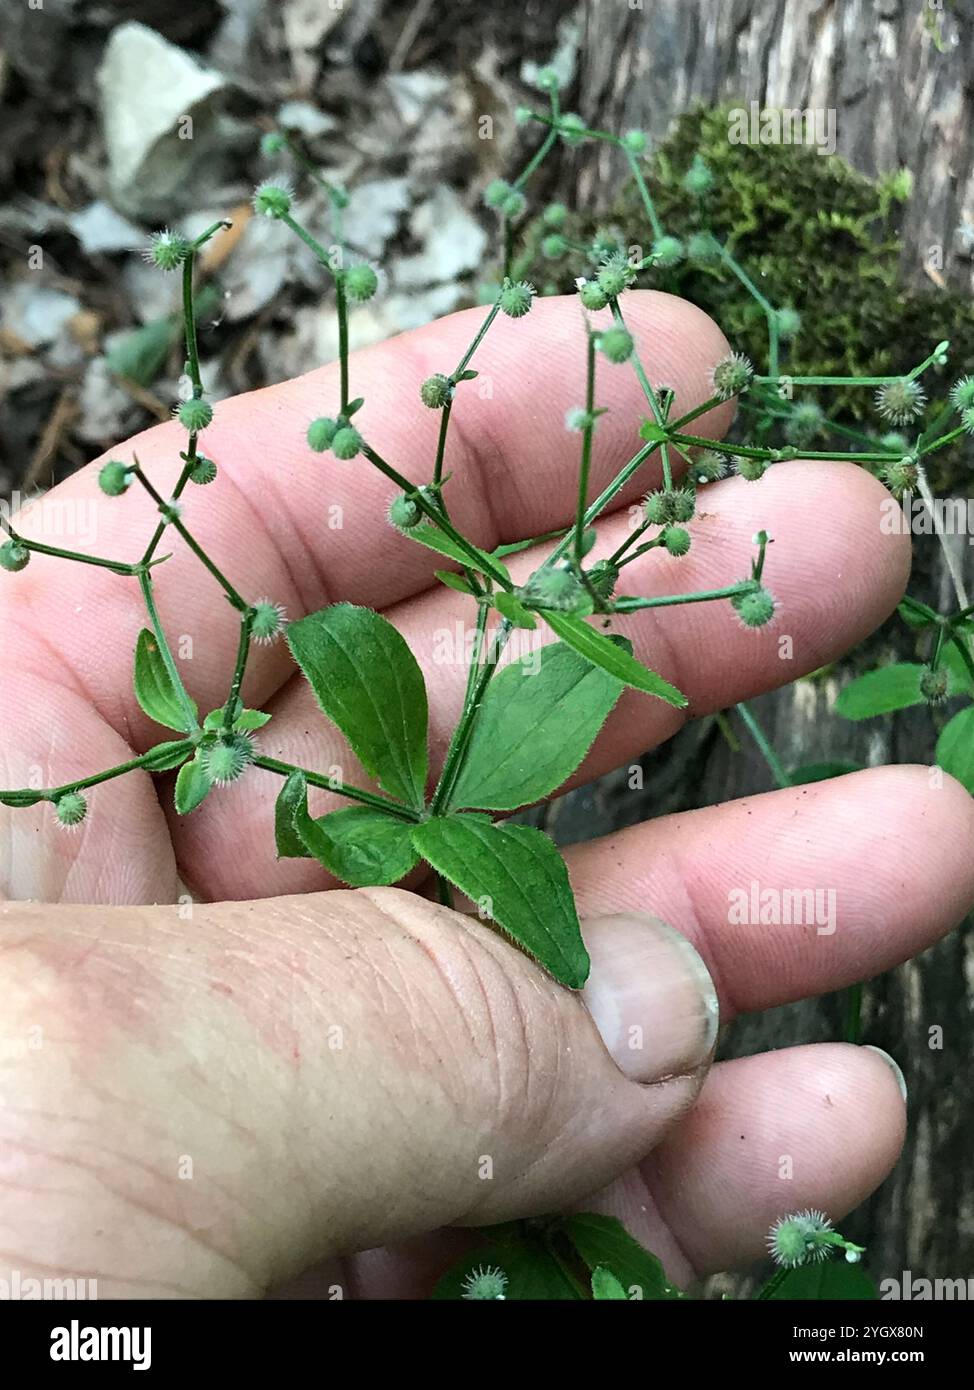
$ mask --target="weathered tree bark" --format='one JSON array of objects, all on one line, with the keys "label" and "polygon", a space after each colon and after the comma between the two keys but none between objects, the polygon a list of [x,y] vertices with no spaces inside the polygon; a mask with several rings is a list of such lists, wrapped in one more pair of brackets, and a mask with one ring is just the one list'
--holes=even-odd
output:
[{"label": "weathered tree bark", "polygon": [[[917,189],[904,214],[904,271],[922,277],[930,246],[943,247],[943,274],[956,285],[970,284],[971,269],[954,234],[961,217],[974,222],[974,9],[964,0],[942,12],[921,3],[856,0],[643,0],[588,0],[578,109],[602,128],[640,128],[662,138],[673,117],[697,102],[835,109],[838,152],[867,174],[908,166]],[[904,1068],[910,1092],[910,1129],[904,1154],[889,1181],[845,1227],[870,1247],[869,1266],[873,1276],[966,1277],[974,1273],[974,1189],[971,1182],[974,940],[969,925],[917,960],[867,986],[862,1039],[887,1049]],[[742,753],[732,753],[712,721],[704,721],[646,760],[645,791],[629,791],[625,771],[563,800],[549,811],[548,825],[561,840],[583,839],[675,808],[719,802],[771,787],[768,770],[742,730]],[[802,682],[756,703],[757,712],[786,764],[845,757],[869,765],[891,762],[932,762],[937,722],[925,708],[853,725],[829,710],[837,682]],[[843,1035],[837,999],[800,1003],[735,1024],[721,1054],[728,1056]],[[936,539],[917,539],[912,593],[946,612],[957,603]],[[582,168],[583,196],[597,202],[619,177],[600,148]],[[894,621],[876,655],[916,660],[914,637]],[[952,541],[970,589],[974,567],[965,537]],[[942,1028],[942,1049],[930,1046],[930,1029]],[[925,10],[938,31],[941,53],[925,23]],[[782,1207],[789,1207],[787,1184],[783,1184]]]}]

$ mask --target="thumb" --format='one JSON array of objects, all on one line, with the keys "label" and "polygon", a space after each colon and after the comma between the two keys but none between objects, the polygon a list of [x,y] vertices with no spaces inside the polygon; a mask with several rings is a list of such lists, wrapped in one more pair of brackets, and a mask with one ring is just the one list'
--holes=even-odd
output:
[{"label": "thumb", "polygon": [[[588,922],[583,930],[594,965],[582,996],[566,991],[493,931],[475,920],[395,888],[203,905],[187,909],[6,905],[0,983],[6,1014],[0,1149],[13,1156],[0,1196],[4,1243],[22,1270],[51,1266],[98,1280],[100,1296],[252,1296],[326,1256],[367,1248],[452,1223],[475,1225],[550,1211],[601,1188],[650,1149],[695,1099],[718,1029],[716,996],[705,966],[688,942],[658,920],[632,913]],[[16,1194],[27,1181],[36,1195],[28,1207]]]}]

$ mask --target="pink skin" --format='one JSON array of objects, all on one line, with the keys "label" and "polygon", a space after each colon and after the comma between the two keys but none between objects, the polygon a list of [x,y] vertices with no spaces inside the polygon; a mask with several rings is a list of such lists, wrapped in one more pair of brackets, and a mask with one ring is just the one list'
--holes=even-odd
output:
[{"label": "pink skin", "polygon": [[[242,1164],[208,1209],[186,1192],[169,1218],[224,1250],[241,1248],[276,1283],[329,1247],[324,1232],[348,1213],[329,1210],[305,1121],[330,1096],[321,998],[337,977],[355,1006],[383,976],[354,966],[376,914],[357,894],[268,902],[266,898],[332,886],[317,865],[275,860],[269,821],[279,779],[254,771],[183,820],[170,814],[166,780],[135,774],[91,792],[91,817],[71,836],[53,828],[50,808],[0,812],[0,890],[8,900],[116,904],[175,903],[187,881],[199,900],[250,899],[182,923],[163,907],[104,912],[9,907],[1,963],[19,991],[40,994],[23,1018],[45,1013],[53,1037],[85,1041],[78,1062],[90,1095],[105,1090],[181,1146],[196,1114],[210,1113],[260,1152],[287,1130],[311,1204],[293,1261],[279,1253],[289,1226],[259,1164]],[[653,822],[566,852],[583,916],[638,909],[660,915],[695,943],[717,982],[723,1016],[837,988],[894,966],[947,932],[974,898],[974,870],[963,848],[974,825],[971,799],[951,781],[935,786],[925,770],[895,768]],[[728,584],[747,573],[753,532],[764,525],[775,538],[765,575],[782,608],[772,633],[744,632],[720,604],[627,620],[639,656],[687,691],[693,716],[724,707],[833,660],[891,612],[907,580],[908,544],[879,530],[880,486],[853,466],[778,464],[759,485],[732,480],[710,487],[685,560],[653,555],[632,568],[626,591],[647,594]],[[624,1215],[679,1279],[756,1257],[780,1201],[770,1173],[775,1153],[796,1155],[790,1205],[820,1204],[838,1217],[886,1176],[901,1143],[904,1111],[893,1074],[873,1052],[822,1045],[718,1065],[693,1110],[639,1163],[592,1202]],[[438,558],[394,534],[381,519],[393,489],[361,459],[345,465],[304,445],[306,421],[335,408],[335,368],[219,405],[202,445],[221,467],[216,484],[188,494],[185,521],[249,600],[269,596],[296,617],[340,596],[387,610],[428,670],[434,764],[459,706],[462,669],[433,661],[435,633],[466,613],[458,596],[435,585]],[[34,761],[51,783],[121,761],[166,736],[136,706],[130,683],[131,652],[144,617],[133,581],[77,566],[39,557],[0,587],[6,666],[0,690],[0,784],[24,786]],[[575,304],[542,299],[523,324],[499,323],[475,363],[494,386],[492,399],[462,387],[447,463],[457,481],[449,499],[457,525],[484,546],[565,525],[572,515],[578,440],[562,424],[583,389]],[[440,417],[417,404],[418,382],[459,358],[481,315],[474,310],[355,357],[352,384],[367,399],[360,426],[381,453],[417,482],[426,477]],[[202,710],[221,704],[237,641],[237,621],[220,592],[176,540],[157,589],[168,632],[194,641],[182,671]],[[256,649],[244,697],[275,715],[259,738],[264,752],[367,780],[310,700],[281,644]],[[708,398],[707,369],[728,350],[720,332],[701,313],[667,296],[634,292],[626,311],[651,378],[676,384],[678,412]],[[837,888],[837,932],[727,926],[727,891],[755,876],[765,884],[827,883]],[[463,1239],[456,1232],[346,1261],[339,1277],[361,1294],[418,1295]],[[674,733],[684,717],[646,697],[626,695],[574,782],[623,764]],[[58,489],[59,498],[98,501],[96,553],[135,559],[155,517],[138,491],[112,502],[96,493],[97,462]],[[631,371],[603,366],[593,493],[632,453],[642,404]],[[457,1207],[419,1172],[422,1206],[390,1223],[347,1188],[351,1249],[457,1220]],[[399,1029],[379,1029],[378,1055],[408,1089],[449,1064],[449,1047],[429,1054],[406,1017]],[[135,451],[163,492],[176,475],[180,428],[166,424],[112,452],[125,460]],[[626,533],[625,507],[659,480],[652,464],[599,525],[607,547]],[[193,1262],[176,1240],[172,1264],[155,1272],[159,1291],[194,1287]],[[180,1089],[157,1113],[145,1058],[166,1060]],[[363,1135],[381,1135],[389,1113],[365,1090]],[[128,1152],[117,1116],[99,1128],[100,1145]],[[732,415],[726,406],[694,423],[701,434],[720,434]],[[550,1200],[574,1191],[569,1148]],[[332,905],[341,928],[322,937],[319,906]],[[335,1277],[334,1267],[305,1275],[304,1289]],[[343,507],[342,529],[327,529],[328,506]],[[779,656],[779,636],[792,637],[793,657]],[[511,567],[526,574],[535,557],[520,556]],[[206,1133],[217,1155],[229,1142]]]}]

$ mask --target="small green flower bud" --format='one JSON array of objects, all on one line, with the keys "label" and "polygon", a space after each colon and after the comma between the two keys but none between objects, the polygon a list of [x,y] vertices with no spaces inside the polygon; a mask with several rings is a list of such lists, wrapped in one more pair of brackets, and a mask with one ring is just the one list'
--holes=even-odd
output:
[{"label": "small green flower bud", "polygon": [[65,792],[54,802],[54,809],[58,824],[65,828],[73,828],[79,826],[85,818],[87,810],[87,803],[85,798],[79,791]]},{"label": "small green flower bud", "polygon": [[598,267],[613,255],[625,255],[619,235],[611,229],[599,228],[588,250],[589,259]]},{"label": "small green flower bud", "polygon": [[634,129],[625,133],[622,139],[623,147],[631,153],[638,155],[644,153],[647,147],[648,142],[646,134],[640,130]]},{"label": "small green flower bud", "polygon": [[286,621],[286,611],[282,605],[276,604],[269,598],[261,598],[253,606],[253,618],[251,626],[251,636],[253,641],[260,645],[271,645],[283,631]]},{"label": "small green flower bud", "polygon": [[881,470],[881,478],[890,492],[899,499],[905,492],[912,491],[917,485],[919,478],[919,469],[917,464],[911,456],[907,456],[888,464]]},{"label": "small green flower bud", "polygon": [[607,306],[607,297],[600,284],[594,280],[585,280],[579,290],[581,301],[585,308],[592,311],[598,311]]},{"label": "small green flower bud", "polygon": [[271,157],[281,153],[286,147],[286,139],[280,132],[276,131],[266,132],[262,137],[260,148],[264,156]]},{"label": "small green flower bud", "polygon": [[16,541],[8,539],[0,547],[0,568],[12,573],[20,572],[26,567],[30,560],[30,551],[24,546]]},{"label": "small green flower bud", "polygon": [[733,352],[714,367],[711,373],[714,394],[723,400],[729,399],[747,389],[753,376],[753,368],[751,362],[741,354]]},{"label": "small green flower bud", "polygon": [[652,254],[655,264],[663,268],[671,268],[680,263],[685,257],[685,247],[679,238],[669,235],[665,235],[653,241]]},{"label": "small green flower bud", "polygon": [[776,311],[775,319],[780,337],[787,340],[795,337],[801,329],[801,317],[797,310],[790,306],[786,306]]},{"label": "small green flower bud", "polygon": [[726,475],[728,465],[725,457],[713,450],[706,450],[696,459],[692,462],[689,468],[689,475],[696,484],[704,484],[720,480]]},{"label": "small green flower bud", "polygon": [[785,427],[786,437],[795,444],[807,443],[822,431],[825,423],[825,415],[822,409],[815,401],[807,400],[800,402],[794,406]]},{"label": "small green flower bud", "polygon": [[244,733],[233,733],[228,735],[224,734],[211,744],[205,746],[202,756],[203,767],[213,783],[218,786],[225,786],[237,780],[254,759],[255,751],[253,740]]},{"label": "small green flower bud", "polygon": [[775,600],[768,590],[762,586],[731,598],[731,604],[745,627],[756,629],[766,625],[773,619],[776,608]]},{"label": "small green flower bud", "polygon": [[523,281],[514,282],[506,281],[499,297],[500,308],[506,315],[515,319],[523,316],[529,312],[535,295],[534,287],[527,282]]},{"label": "small green flower bud", "polygon": [[926,395],[920,383],[916,379],[902,378],[878,387],[875,396],[875,406],[881,416],[896,425],[904,424],[920,415],[926,403]]},{"label": "small green flower bud", "polygon": [[520,217],[525,211],[527,204],[524,194],[518,190],[512,189],[505,198],[501,206],[502,213],[509,220],[514,220]]},{"label": "small green flower bud", "polygon": [[704,264],[711,264],[721,260],[722,250],[720,244],[710,231],[699,231],[692,234],[687,243],[687,253],[689,258]]},{"label": "small green flower bud", "polygon": [[375,270],[370,265],[362,263],[349,267],[344,273],[344,287],[349,298],[355,302],[360,303],[366,302],[374,296],[378,287],[378,277]]},{"label": "small green flower bud", "polygon": [[337,422],[329,417],[319,417],[311,422],[308,428],[306,437],[309,445],[315,452],[322,452],[330,448],[338,428]]},{"label": "small green flower bud", "polygon": [[510,183],[502,179],[493,179],[486,187],[483,194],[483,200],[486,206],[495,209],[500,209],[510,194],[514,191]]},{"label": "small green flower bud", "polygon": [[177,269],[182,263],[191,250],[191,244],[187,238],[168,229],[152,233],[147,247],[143,253],[143,258],[148,262],[167,272]]},{"label": "small green flower bud", "polygon": [[558,130],[565,142],[571,145],[579,144],[587,136],[587,127],[583,119],[575,113],[566,113],[561,118],[558,124]]},{"label": "small green flower bud", "polygon": [[559,90],[561,81],[556,69],[552,66],[544,66],[536,72],[535,83],[539,90],[546,92],[555,92]]},{"label": "small green flower bud", "polygon": [[696,154],[681,182],[684,191],[694,196],[703,196],[711,190],[714,184],[714,176],[709,167],[700,155]]},{"label": "small green flower bud", "polygon": [[678,526],[669,526],[663,535],[664,545],[671,556],[681,557],[688,553],[691,546],[691,535],[685,528]]},{"label": "small green flower bud", "polygon": [[569,248],[567,242],[564,237],[557,233],[552,233],[543,239],[541,245],[542,254],[549,259],[560,259],[566,254]]},{"label": "small green flower bud", "polygon": [[443,374],[438,373],[431,376],[424,381],[420,388],[420,397],[423,404],[431,409],[439,409],[444,407],[451,399],[453,387],[449,378]]},{"label": "small green flower bud", "polygon": [[192,434],[197,433],[208,427],[213,418],[213,406],[203,398],[193,396],[180,405],[177,412],[177,416],[181,424]]},{"label": "small green flower bud", "polygon": [[608,600],[612,595],[620,573],[618,566],[606,558],[596,562],[588,572],[588,578],[591,585],[600,598]]},{"label": "small green flower bud", "polygon": [[733,468],[737,475],[747,481],[752,482],[760,480],[767,470],[767,461],[761,458],[746,456],[734,456],[733,461]]},{"label": "small green flower bud", "polygon": [[623,292],[630,284],[633,278],[633,271],[627,262],[621,262],[614,260],[602,266],[597,273],[597,280],[606,298],[615,298]]},{"label": "small green flower bud", "polygon": [[272,218],[279,218],[289,213],[292,205],[293,192],[285,181],[268,181],[258,184],[253,196],[253,206],[256,212]]},{"label": "small green flower bud", "polygon": [[945,702],[948,697],[949,678],[947,669],[943,666],[936,669],[925,665],[920,677],[920,693],[927,703],[933,705],[939,705]]},{"label": "small green flower bud", "polygon": [[611,363],[622,364],[629,359],[633,351],[634,344],[631,334],[623,327],[615,325],[606,329],[599,334],[598,347]]},{"label": "small green flower bud", "polygon": [[116,460],[110,460],[103,465],[99,472],[98,479],[99,486],[106,495],[113,497],[119,496],[126,491],[132,481],[132,465]]},{"label": "small green flower bud", "polygon": [[573,571],[566,566],[546,566],[536,571],[519,591],[519,596],[526,607],[542,608],[569,612],[573,611],[584,592],[582,585]]},{"label": "small green flower bud", "polygon": [[423,512],[416,500],[406,494],[399,494],[392,502],[389,507],[388,516],[390,523],[399,530],[410,530],[423,520]]},{"label": "small green flower bud", "polygon": [[467,1274],[462,1282],[462,1298],[466,1300],[504,1300],[508,1280],[506,1275],[499,1268],[490,1267],[479,1267]]},{"label": "small green flower bud", "polygon": [[555,229],[559,229],[563,227],[568,215],[568,209],[564,204],[556,202],[548,205],[544,210],[543,215],[543,221],[545,225]]},{"label": "small green flower bud", "polygon": [[214,461],[207,457],[202,455],[197,458],[196,462],[189,475],[190,481],[197,485],[204,486],[210,484],[217,476],[217,467]]},{"label": "small green flower bud", "polygon": [[362,439],[358,431],[353,426],[345,426],[337,430],[332,440],[331,449],[336,458],[347,461],[355,457],[360,451],[362,444]]},{"label": "small green flower bud", "polygon": [[974,406],[974,377],[966,376],[955,382],[950,391],[950,402],[958,411]]}]

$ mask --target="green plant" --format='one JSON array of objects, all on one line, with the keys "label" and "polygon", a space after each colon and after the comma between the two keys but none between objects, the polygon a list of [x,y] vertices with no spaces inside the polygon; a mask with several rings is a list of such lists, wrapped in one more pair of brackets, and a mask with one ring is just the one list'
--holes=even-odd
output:
[{"label": "green plant", "polygon": [[[802,327],[795,309],[769,301],[710,228],[700,227],[686,241],[665,229],[643,175],[644,137],[589,130],[577,116],[561,114],[556,83],[543,76],[549,109],[527,114],[546,134],[517,178],[489,185],[484,200],[501,218],[501,280],[479,330],[452,370],[434,373],[416,388],[421,406],[440,412],[439,438],[428,481],[417,486],[379,453],[355,420],[365,401],[351,396],[348,320],[351,305],[370,299],[379,286],[372,266],[346,263],[341,229],[346,194],[323,180],[333,211],[329,250],[298,220],[289,183],[269,179],[254,192],[254,210],[280,223],[310,248],[333,283],[339,334],[339,397],[333,413],[295,426],[312,447],[356,468],[373,467],[397,488],[388,516],[404,543],[422,544],[453,565],[437,577],[472,600],[474,640],[463,705],[438,776],[430,786],[426,692],[419,665],[395,627],[371,610],[341,602],[288,623],[272,598],[244,598],[184,523],[179,502],[188,487],[212,484],[218,468],[198,447],[215,414],[202,383],[197,345],[193,270],[198,252],[228,223],[217,222],[192,241],[167,232],[156,235],[147,254],[162,271],[181,271],[189,394],[175,413],[188,434],[181,473],[170,496],[161,494],[136,457],[106,463],[98,479],[106,497],[121,499],[134,483],[153,499],[160,518],[140,560],[131,563],[60,549],[21,536],[8,521],[0,561],[12,573],[23,569],[34,552],[100,566],[138,581],[148,618],[135,649],[134,691],[145,714],[174,735],[135,759],[58,787],[0,791],[0,803],[16,808],[49,801],[61,826],[77,827],[87,814],[86,791],[134,769],[175,773],[175,809],[186,816],[217,790],[261,770],[283,779],[275,809],[278,856],[314,859],[352,887],[396,883],[423,861],[435,872],[441,900],[452,905],[454,889],[568,989],[582,988],[590,968],[566,871],[552,841],[535,829],[495,819],[555,792],[579,766],[625,686],[683,709],[685,694],[636,660],[625,637],[609,629],[618,615],[701,602],[727,603],[729,618],[759,632],[773,623],[778,605],[763,580],[771,537],[759,530],[742,579],[721,588],[646,598],[616,593],[626,566],[656,547],[679,559],[691,550],[698,491],[730,467],[755,484],[779,460],[835,458],[836,451],[805,448],[827,421],[819,402],[793,398],[810,387],[874,391],[879,414],[896,425],[912,424],[923,411],[922,375],[946,362],[947,342],[940,343],[907,374],[788,376],[780,360]],[[484,551],[451,520],[445,464],[451,418],[479,347],[499,314],[517,320],[531,313],[536,289],[517,272],[514,241],[532,177],[559,140],[607,142],[622,153],[638,190],[651,244],[646,255],[606,233],[580,244],[565,230],[560,204],[545,212],[547,255],[586,255],[590,273],[579,286],[586,395],[565,423],[580,439],[575,521],[562,532]],[[669,272],[689,257],[719,264],[742,284],[763,317],[767,338],[767,372],[736,351],[715,366],[710,399],[678,416],[672,389],[650,382],[624,314],[625,294],[644,277]],[[239,615],[238,650],[223,704],[202,716],[185,687],[155,603],[155,574],[168,530],[179,535]],[[378,789],[368,789],[263,755],[256,735],[271,716],[243,705],[241,693],[253,645],[285,637],[325,716],[338,727]],[[498,1240],[531,1281],[550,1265],[574,1296],[616,1297],[632,1274],[646,1297],[677,1297],[654,1259],[607,1219],[584,1216],[508,1229]],[[633,370],[646,403],[632,456],[596,497],[589,496],[600,415],[596,384],[601,371]],[[827,426],[859,447],[837,455],[873,466],[899,487],[904,465],[921,472],[926,456],[972,429],[968,394],[956,388],[961,424],[945,431],[940,419],[908,445],[892,445],[832,419]],[[647,495],[638,524],[611,555],[591,559],[596,519],[657,453],[663,485]],[[725,443],[693,433],[693,422],[727,400],[740,399],[753,431],[748,442]],[[544,539],[554,542],[550,555],[523,584],[515,584],[504,559]],[[845,1242],[820,1223],[791,1253],[797,1268]],[[540,624],[554,635],[537,656],[501,663],[515,631],[538,632]],[[696,155],[682,181],[686,196],[703,201],[714,186],[705,161]],[[308,809],[308,788],[334,791],[353,804],[317,818]],[[461,1274],[467,1292],[500,1287],[489,1266]],[[746,706],[740,711],[780,780],[789,782]],[[590,1273],[580,1284],[561,1245],[565,1240]]]}]

